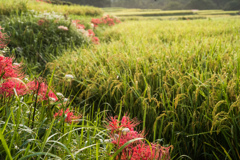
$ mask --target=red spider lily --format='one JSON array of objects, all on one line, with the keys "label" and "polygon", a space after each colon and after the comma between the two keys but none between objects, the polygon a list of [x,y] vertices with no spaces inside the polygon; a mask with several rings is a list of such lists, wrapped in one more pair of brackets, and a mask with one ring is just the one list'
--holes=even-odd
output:
[{"label": "red spider lily", "polygon": [[[123,149],[121,153],[120,152],[116,158],[118,160],[140,160],[138,159],[147,160],[170,160],[170,148],[172,148],[172,146],[168,147],[162,147],[161,145],[152,143],[151,147],[145,142],[141,140],[138,140],[132,143],[131,143]],[[108,125],[105,127],[111,131],[110,136],[112,141],[111,142],[114,146],[116,150],[118,149],[129,141],[138,138],[143,138],[145,137],[143,133],[144,132],[140,132],[134,131],[134,128],[140,123],[135,119],[130,119],[129,116],[125,115],[120,122],[117,120],[117,116],[107,119]]]},{"label": "red spider lily", "polygon": [[80,24],[80,20],[72,20],[72,22],[77,28],[78,29],[85,29],[85,26],[82,24]]},{"label": "red spider lily", "polygon": [[21,68],[20,66],[22,65],[13,65],[12,62],[12,58],[1,56],[0,57],[0,74],[1,78],[5,79],[10,78],[19,78],[21,79],[25,76],[21,73],[20,72]]},{"label": "red spider lily", "polygon": [[128,128],[130,131],[134,131],[134,128],[141,123],[139,122],[135,119],[130,119],[129,116],[125,115],[125,117],[124,115],[121,121],[119,121],[117,120],[117,116],[113,117],[109,117],[111,118],[106,121],[109,123],[106,127],[112,132],[110,133],[119,133],[119,129],[120,130],[124,128]]},{"label": "red spider lily", "polygon": [[120,20],[116,18],[112,18],[108,15],[105,16],[99,19],[94,19],[94,17],[91,21],[91,23],[93,23],[95,28],[99,26],[97,25],[104,24],[110,26],[116,25],[114,24],[116,23],[120,23],[121,21]]},{"label": "red spider lily", "polygon": [[94,24],[95,29],[99,24],[101,24],[101,20],[100,19],[96,19],[92,18],[91,23]]},{"label": "red spider lily", "polygon": [[[64,112],[66,117],[65,120],[65,122],[70,123],[71,123],[75,120],[81,118],[81,116],[74,116],[74,113],[69,111],[69,108],[66,108],[68,109]],[[63,110],[62,108],[59,112],[55,113],[54,118],[61,117],[63,114]]]},{"label": "red spider lily", "polygon": [[90,37],[94,37],[95,35],[95,33],[90,29],[88,30],[88,34]]},{"label": "red spider lily", "polygon": [[5,95],[7,97],[15,95],[14,90],[15,89],[18,96],[21,96],[26,94],[27,92],[27,86],[19,79],[8,79],[1,84],[0,85],[0,95]]},{"label": "red spider lily", "polygon": [[0,48],[5,48],[6,47],[10,40],[9,41],[9,37],[6,33],[2,33],[1,31],[3,28],[2,29],[0,25]]},{"label": "red spider lily", "polygon": [[32,81],[27,84],[27,85],[29,89],[30,92],[36,92],[34,93],[38,92],[39,99],[40,101],[47,100],[48,100],[49,97],[51,99],[49,100],[56,101],[59,99],[57,97],[51,89],[50,88],[48,93],[47,95],[48,87],[44,82],[40,83],[40,86],[38,81]]}]

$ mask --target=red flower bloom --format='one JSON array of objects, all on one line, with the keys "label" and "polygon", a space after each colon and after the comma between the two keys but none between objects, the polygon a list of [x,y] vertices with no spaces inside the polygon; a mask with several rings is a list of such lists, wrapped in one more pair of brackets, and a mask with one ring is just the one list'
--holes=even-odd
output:
[{"label": "red flower bloom", "polygon": [[59,99],[57,97],[51,89],[50,88],[47,96],[48,87],[44,82],[40,83],[40,86],[38,81],[32,81],[27,84],[27,85],[29,89],[30,92],[38,92],[39,99],[40,101],[47,100],[48,100],[49,97],[51,99],[49,100],[56,101]]},{"label": "red flower bloom", "polygon": [[72,22],[77,28],[78,29],[85,29],[85,26],[82,24],[80,24],[80,20],[72,20]]},{"label": "red flower bloom", "polygon": [[[75,120],[81,118],[81,116],[74,116],[74,113],[69,111],[69,108],[66,108],[68,109],[64,112],[66,117],[65,120],[65,122],[70,123],[71,123]],[[61,117],[63,114],[63,110],[62,108],[59,112],[55,113],[54,118]]]},{"label": "red flower bloom", "polygon": [[[170,160],[170,155],[169,151],[172,146],[168,147],[162,147],[161,145],[152,143],[151,147],[145,142],[141,140],[134,141],[136,142],[131,143],[123,149],[121,153],[115,158],[118,160],[140,160],[138,159],[147,160]],[[117,117],[111,117],[107,120],[108,124],[108,125],[105,127],[111,131],[110,135],[111,139],[111,143],[114,144],[116,150],[118,149],[129,141],[138,138],[143,138],[145,137],[143,133],[144,132],[140,132],[134,131],[134,128],[140,123],[136,120],[131,119],[126,115],[122,118],[121,122],[117,120]]]},{"label": "red flower bloom", "polygon": [[27,92],[27,86],[19,79],[8,79],[1,84],[0,85],[0,93],[1,95],[5,95],[7,97],[12,96],[16,93],[14,93],[14,89],[15,89],[18,96],[21,96],[26,94]]},{"label": "red flower bloom", "polygon": [[89,36],[94,37],[95,35],[95,34],[90,28],[88,31]]},{"label": "red flower bloom", "polygon": [[112,26],[116,24],[114,23],[120,23],[121,21],[120,20],[116,18],[112,18],[108,15],[105,16],[99,19],[94,19],[94,17],[91,21],[94,25],[95,29],[98,25],[102,24],[106,24],[104,25]]}]

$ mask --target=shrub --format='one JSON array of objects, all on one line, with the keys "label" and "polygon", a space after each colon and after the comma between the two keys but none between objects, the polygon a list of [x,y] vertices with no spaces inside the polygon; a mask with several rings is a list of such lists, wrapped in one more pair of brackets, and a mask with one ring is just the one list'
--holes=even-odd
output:
[{"label": "shrub", "polygon": [[[71,21],[64,20],[63,16],[52,13],[45,13],[31,16],[27,15],[27,16],[8,18],[2,22],[1,22],[7,33],[11,35],[11,41],[8,46],[11,50],[11,54],[18,58],[24,57],[25,60],[30,64],[35,64],[35,65],[39,64],[39,69],[43,69],[43,68],[47,62],[52,61],[55,57],[60,56],[63,50],[68,48],[72,48],[75,46],[81,46],[87,44],[87,43],[82,34],[78,32],[76,28],[72,24],[71,26]],[[65,29],[61,28],[63,25]]]},{"label": "shrub", "polygon": [[227,10],[239,10],[240,8],[240,2],[236,0],[234,0],[229,2],[225,5],[224,9]]}]

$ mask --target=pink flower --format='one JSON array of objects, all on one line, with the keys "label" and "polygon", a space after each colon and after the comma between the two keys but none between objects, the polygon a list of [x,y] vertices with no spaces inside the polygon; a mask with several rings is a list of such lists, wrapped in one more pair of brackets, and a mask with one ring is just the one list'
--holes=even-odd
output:
[{"label": "pink flower", "polygon": [[66,31],[68,31],[68,27],[62,26],[58,26],[58,29]]}]

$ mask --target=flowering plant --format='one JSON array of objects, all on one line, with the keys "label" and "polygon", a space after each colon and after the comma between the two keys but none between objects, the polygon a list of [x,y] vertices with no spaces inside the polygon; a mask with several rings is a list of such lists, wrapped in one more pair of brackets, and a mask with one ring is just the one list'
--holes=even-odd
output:
[{"label": "flowering plant", "polygon": [[[68,107],[64,113],[65,115],[65,122],[69,123],[76,122],[78,122],[76,120],[82,117],[80,116],[75,116],[74,113],[69,110],[69,109]],[[63,116],[63,110],[62,108],[59,112],[55,113],[54,118],[61,117]]]},{"label": "flowering plant", "polygon": [[[138,159],[145,160],[170,160],[170,152],[169,152],[172,147],[173,146],[165,147],[164,147],[159,144],[151,143],[151,145],[150,145],[145,142],[141,140],[137,140],[132,143],[128,144],[122,151],[122,152],[117,155],[116,159],[121,160],[140,160]],[[116,150],[120,149],[122,146],[131,140],[133,140],[137,138],[141,138],[140,139],[145,137],[144,132],[139,132],[134,130],[136,126],[140,124],[140,122],[135,119],[130,119],[130,117],[126,115],[124,115],[121,121],[118,121],[117,117],[111,117],[107,120],[108,124],[106,128],[110,130],[110,134],[111,140],[110,140]]]},{"label": "flowering plant", "polygon": [[118,18],[114,17],[110,17],[109,15],[107,15],[103,16],[104,17],[97,19],[99,18],[94,19],[93,17],[92,21],[91,19],[92,25],[93,23],[95,28],[99,26],[97,25],[105,25],[112,26],[116,24],[117,23],[121,23],[121,22]]},{"label": "flowering plant", "polygon": [[82,24],[80,24],[80,20],[74,20],[71,22],[75,25],[79,32],[81,32],[87,39],[91,40],[92,43],[96,44],[100,44],[100,41],[98,37],[96,37],[94,31],[90,29],[86,30],[85,29],[86,27]]}]

